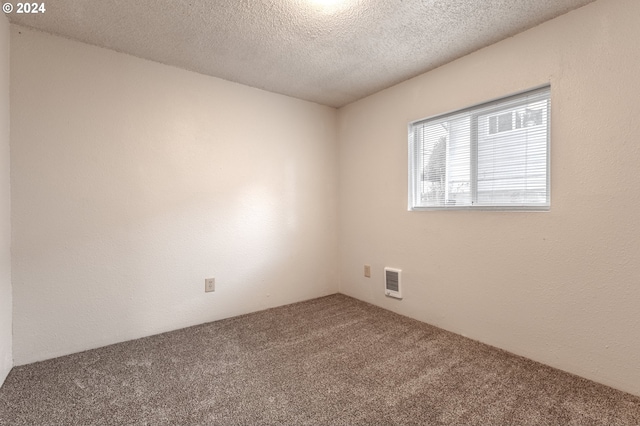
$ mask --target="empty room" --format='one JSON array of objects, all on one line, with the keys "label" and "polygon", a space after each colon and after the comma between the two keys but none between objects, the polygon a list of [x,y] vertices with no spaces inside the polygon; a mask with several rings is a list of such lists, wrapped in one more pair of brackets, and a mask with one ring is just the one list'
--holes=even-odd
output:
[{"label": "empty room", "polygon": [[57,0],[22,3],[7,1],[0,22],[0,425],[639,425],[640,416],[640,0],[197,0],[183,1]]}]

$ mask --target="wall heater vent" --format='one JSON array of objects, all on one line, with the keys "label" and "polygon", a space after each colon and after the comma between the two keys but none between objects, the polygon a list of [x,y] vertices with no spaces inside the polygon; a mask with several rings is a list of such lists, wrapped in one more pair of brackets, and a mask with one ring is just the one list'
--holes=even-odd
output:
[{"label": "wall heater vent", "polygon": [[401,288],[401,270],[399,269],[384,267],[385,275],[385,295],[391,297],[402,299]]}]

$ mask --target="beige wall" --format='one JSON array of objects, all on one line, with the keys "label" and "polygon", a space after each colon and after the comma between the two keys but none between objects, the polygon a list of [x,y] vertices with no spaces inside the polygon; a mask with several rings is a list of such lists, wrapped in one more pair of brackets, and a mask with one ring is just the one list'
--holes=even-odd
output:
[{"label": "beige wall", "polygon": [[[144,60],[19,27],[12,26],[11,62],[14,315],[14,358],[17,365],[337,292],[336,110]],[[204,278],[216,277],[216,292],[204,294]]]},{"label": "beige wall", "polygon": [[[341,292],[550,365],[640,395],[640,145],[640,80],[638,72],[640,64],[640,2],[636,0],[601,0],[339,110],[340,214]],[[551,212],[543,213],[461,211],[407,212],[407,122],[489,100],[550,82],[552,95],[551,154]],[[399,301],[383,297],[383,266],[403,268],[404,299]],[[372,279],[363,278],[364,263],[372,264]]]},{"label": "beige wall", "polygon": [[10,193],[9,110],[9,40],[10,36],[8,20],[4,15],[0,15],[0,384],[1,386],[13,365],[12,350],[12,297],[11,274],[11,256],[10,252],[11,236],[10,209]]}]

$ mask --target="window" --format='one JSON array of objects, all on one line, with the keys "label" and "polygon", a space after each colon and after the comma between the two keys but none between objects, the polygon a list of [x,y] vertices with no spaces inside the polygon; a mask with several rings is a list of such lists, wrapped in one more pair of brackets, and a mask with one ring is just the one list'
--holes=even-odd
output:
[{"label": "window", "polygon": [[549,134],[550,90],[549,86],[447,114],[413,122],[409,126],[409,209],[461,209],[548,210],[550,203],[549,178]]}]

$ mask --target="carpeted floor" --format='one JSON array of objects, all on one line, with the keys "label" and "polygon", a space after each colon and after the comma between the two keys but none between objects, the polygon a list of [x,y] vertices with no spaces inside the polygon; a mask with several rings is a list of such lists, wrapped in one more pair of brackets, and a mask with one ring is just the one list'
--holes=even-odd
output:
[{"label": "carpeted floor", "polygon": [[119,344],[13,369],[0,392],[0,425],[405,425],[472,425],[542,424],[547,425],[640,424],[640,398],[597,384],[341,295],[336,295]]}]

